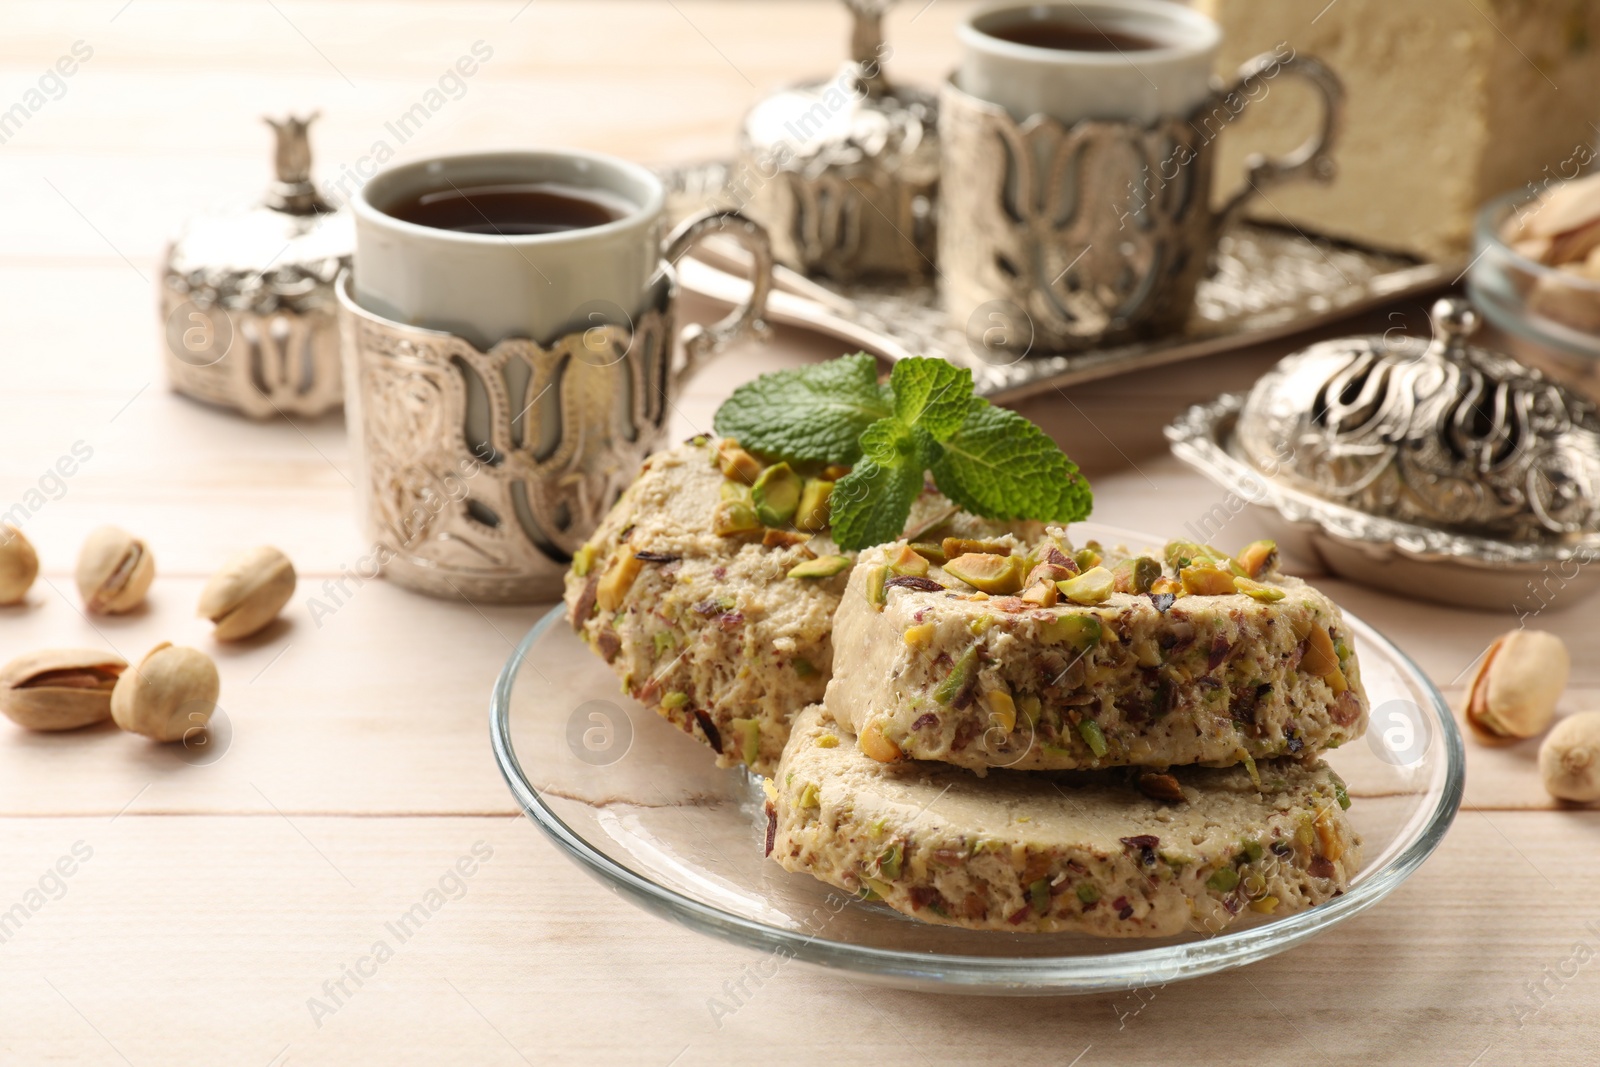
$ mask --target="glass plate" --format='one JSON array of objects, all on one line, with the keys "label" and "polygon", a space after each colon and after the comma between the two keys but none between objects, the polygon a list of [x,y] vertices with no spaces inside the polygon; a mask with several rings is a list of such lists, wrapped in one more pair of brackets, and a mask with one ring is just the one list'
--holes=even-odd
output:
[{"label": "glass plate", "polygon": [[[1240,966],[1283,951],[1376,904],[1409,877],[1439,844],[1461,802],[1464,778],[1463,744],[1443,696],[1409,658],[1373,628],[1350,616],[1372,712],[1368,735],[1325,757],[1349,784],[1351,820],[1364,837],[1365,864],[1348,892],[1313,910],[1277,918],[1250,915],[1218,935],[1197,932],[1163,939],[1108,939],[1076,934],[1011,934],[928,925],[847,895],[806,875],[789,873],[763,856],[765,821],[759,778],[714,766],[704,746],[622,693],[614,675],[581,643],[556,607],[531,630],[496,682],[491,709],[491,738],[499,767],[527,815],[585,871],[648,910],[699,931],[789,960],[845,970],[867,980],[910,989],[1014,995],[1088,993],[1154,986]],[[1077,538],[1149,546],[1150,538],[1087,522],[1073,528]]]}]

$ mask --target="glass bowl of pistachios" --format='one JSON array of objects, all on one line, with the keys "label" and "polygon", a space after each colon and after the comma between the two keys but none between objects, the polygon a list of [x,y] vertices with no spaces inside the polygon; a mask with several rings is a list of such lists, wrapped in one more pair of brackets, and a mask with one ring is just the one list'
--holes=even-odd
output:
[{"label": "glass bowl of pistachios", "polygon": [[1480,212],[1476,228],[1474,256],[1468,272],[1468,290],[1472,301],[1495,326],[1509,335],[1564,354],[1600,359],[1600,173],[1575,180],[1553,183],[1533,194],[1523,188],[1488,203]]}]

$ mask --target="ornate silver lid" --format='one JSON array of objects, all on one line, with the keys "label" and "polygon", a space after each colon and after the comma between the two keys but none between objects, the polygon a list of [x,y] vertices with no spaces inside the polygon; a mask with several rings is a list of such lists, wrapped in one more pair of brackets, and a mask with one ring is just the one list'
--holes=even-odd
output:
[{"label": "ornate silver lid", "polygon": [[872,274],[931,275],[936,248],[933,199],[938,181],[937,97],[930,92],[889,82],[883,63],[893,52],[883,38],[882,18],[892,0],[844,0],[853,17],[849,59],[833,77],[784,88],[760,102],[747,114],[739,135],[740,164],[731,185],[746,211],[769,229],[778,260],[795,269],[846,280]]},{"label": "ornate silver lid", "polygon": [[265,119],[277,134],[274,156],[275,174],[264,201],[242,211],[193,218],[169,247],[166,284],[193,298],[266,315],[281,308],[305,311],[309,306],[334,307],[332,284],[348,261],[355,240],[348,213],[334,211],[310,179],[311,156],[307,132],[317,114],[303,118]]},{"label": "ornate silver lid", "polygon": [[1434,339],[1379,336],[1350,337],[1320,343],[1288,357],[1257,382],[1239,412],[1234,446],[1240,456],[1269,479],[1366,514],[1416,525],[1511,542],[1561,542],[1600,531],[1600,416],[1589,400],[1508,357],[1467,343],[1478,317],[1463,299],[1440,299],[1432,309]]},{"label": "ornate silver lid", "polygon": [[334,282],[351,257],[355,236],[348,212],[334,210],[312,183],[308,128],[317,115],[264,120],[275,131],[274,179],[262,201],[242,210],[191,219],[168,246],[159,289],[168,377],[176,391],[262,419],[288,413],[316,415],[342,402]]}]

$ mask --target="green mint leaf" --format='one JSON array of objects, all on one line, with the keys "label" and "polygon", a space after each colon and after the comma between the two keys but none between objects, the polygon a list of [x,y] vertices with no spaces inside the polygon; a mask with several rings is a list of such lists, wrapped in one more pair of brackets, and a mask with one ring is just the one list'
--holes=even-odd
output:
[{"label": "green mint leaf", "polygon": [[947,439],[961,427],[973,404],[973,383],[971,369],[957,367],[940,358],[908,358],[897,362],[892,369],[890,381],[895,418],[907,426],[918,426],[939,442]]},{"label": "green mint leaf", "polygon": [[961,507],[978,515],[999,520],[1028,519],[1065,523],[1086,519],[1092,508],[1092,493],[1076,467],[1042,430],[1017,413],[980,401],[974,405],[958,431],[941,444],[929,463],[939,490]]},{"label": "green mint leaf", "polygon": [[792,461],[852,464],[862,455],[859,440],[863,432],[875,422],[892,414],[890,396],[878,383],[876,361],[869,354],[861,353],[813,365],[766,374],[736,389],[716,412],[713,425],[719,435],[736,439],[747,450]]},{"label": "green mint leaf", "polygon": [[891,417],[874,422],[861,436],[860,445],[864,456],[881,466],[896,466],[913,465],[917,460],[917,441],[912,429]]},{"label": "green mint leaf", "polygon": [[862,458],[850,473],[836,483],[830,499],[833,540],[840,548],[853,551],[896,540],[901,536],[912,505],[923,487],[923,467],[918,463],[881,465],[871,458]]}]

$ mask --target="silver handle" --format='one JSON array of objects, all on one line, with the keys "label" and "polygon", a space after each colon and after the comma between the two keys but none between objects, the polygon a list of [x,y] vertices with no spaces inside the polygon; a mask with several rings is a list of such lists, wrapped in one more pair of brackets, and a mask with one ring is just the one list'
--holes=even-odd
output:
[{"label": "silver handle", "polygon": [[1216,231],[1220,232],[1233,223],[1249,201],[1267,188],[1303,177],[1322,182],[1331,180],[1337,169],[1332,154],[1342,128],[1344,93],[1342,82],[1333,70],[1315,58],[1296,55],[1281,59],[1273,52],[1256,55],[1240,67],[1234,83],[1221,91],[1215,99],[1223,104],[1235,96],[1243,101],[1234,112],[1235,117],[1263,97],[1251,99],[1246,93],[1254,86],[1284,73],[1297,75],[1311,83],[1321,96],[1323,107],[1320,126],[1305,142],[1286,155],[1275,157],[1254,153],[1246,161],[1245,185],[1216,213]]},{"label": "silver handle", "polygon": [[685,358],[674,379],[679,382],[690,376],[712,355],[730,342],[746,334],[765,339],[770,330],[764,318],[768,296],[772,287],[774,262],[769,238],[765,229],[739,212],[732,210],[715,210],[691,217],[677,226],[667,240],[664,257],[674,265],[700,243],[714,236],[725,235],[733,238],[751,254],[753,265],[750,274],[751,293],[746,302],[717,322],[707,326],[693,324],[683,330],[681,336]]}]

